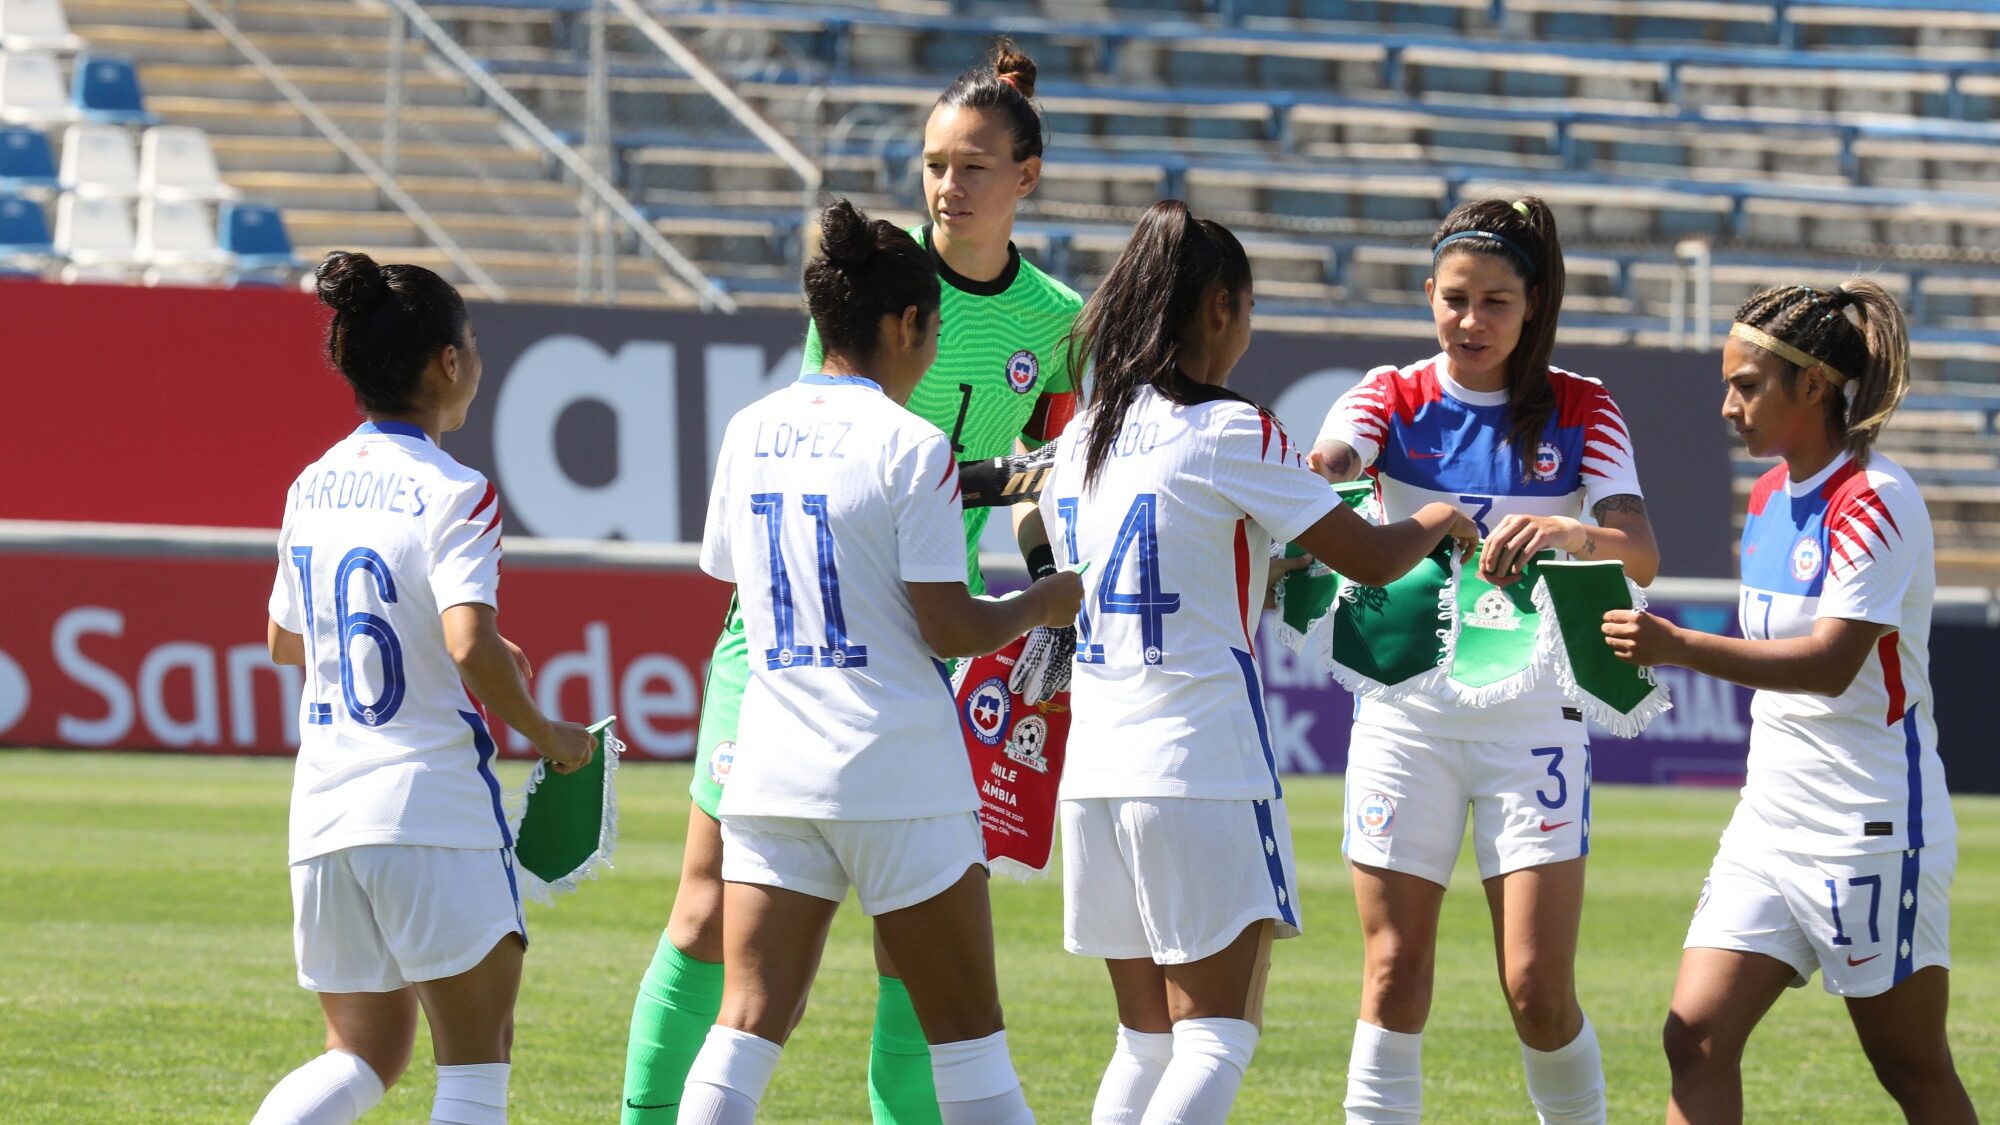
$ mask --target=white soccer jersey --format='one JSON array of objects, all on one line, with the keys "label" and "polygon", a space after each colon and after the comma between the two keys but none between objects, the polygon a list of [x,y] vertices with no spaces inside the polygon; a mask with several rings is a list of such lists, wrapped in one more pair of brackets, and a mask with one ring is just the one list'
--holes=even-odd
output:
[{"label": "white soccer jersey", "polygon": [[1863,467],[1844,454],[1810,480],[1792,483],[1782,463],[1759,480],[1750,499],[1742,541],[1740,629],[1751,640],[1807,637],[1820,617],[1863,621],[1889,626],[1847,690],[1837,697],[1767,691],[1756,692],[1746,784],[1730,831],[1750,833],[1769,846],[1806,854],[1849,855],[1917,848],[1952,840],[1956,830],[1939,757],[1927,652],[1935,583],[1931,522],[1919,491],[1903,468],[1878,453]]},{"label": "white soccer jersey", "polygon": [[[1641,495],[1629,434],[1615,403],[1599,382],[1552,367],[1548,373],[1557,403],[1539,443],[1530,475],[1524,479],[1509,441],[1505,391],[1471,391],[1450,379],[1443,354],[1405,368],[1378,368],[1335,402],[1317,439],[1350,445],[1374,481],[1386,520],[1406,519],[1426,504],[1440,500],[1458,507],[1487,533],[1509,514],[1585,517],[1600,502],[1615,495]],[[1436,697],[1412,696],[1396,703],[1360,701],[1356,722],[1462,741],[1492,741],[1498,738],[1556,742],[1574,739],[1581,723],[1564,718],[1562,691],[1553,683],[1504,703],[1475,709]]]},{"label": "white soccer jersey", "polygon": [[938,429],[893,402],[869,379],[809,374],[736,414],[720,448],[700,557],[705,572],[737,586],[752,675],[742,702],[735,760],[718,810],[724,815],[879,821],[973,811],[979,805],[944,666],[923,640],[905,584],[967,581],[962,509],[950,443]]},{"label": "white soccer jersey", "polygon": [[305,470],[291,487],[278,545],[279,567],[268,610],[280,627],[304,635],[307,674],[301,703],[300,740],[291,810],[290,859],[293,863],[342,848],[383,843],[494,850],[511,844],[491,763],[496,747],[446,648],[440,614],[456,604],[497,605],[502,521],[497,493],[481,474],[454,461],[414,425],[383,422],[364,424]]},{"label": "white soccer jersey", "polygon": [[1257,801],[1280,796],[1253,645],[1271,542],[1289,541],[1327,515],[1337,501],[1275,421],[1253,406],[1219,392],[1184,406],[1147,387],[1137,392],[1116,445],[1093,487],[1084,484],[1086,434],[1094,411],[1079,416],[1062,437],[1039,507],[1068,563],[1089,563],[1071,694],[1072,722],[1060,795],[1065,800],[1151,796]]}]

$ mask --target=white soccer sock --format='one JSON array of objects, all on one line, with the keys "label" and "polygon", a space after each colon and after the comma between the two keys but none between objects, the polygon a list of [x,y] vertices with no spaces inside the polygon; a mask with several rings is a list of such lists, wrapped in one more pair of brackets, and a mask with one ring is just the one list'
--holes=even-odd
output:
[{"label": "white soccer sock", "polygon": [[1034,1120],[1014,1071],[1004,1030],[980,1039],[930,1045],[934,1084],[944,1125],[1032,1125]]},{"label": "white soccer sock", "polygon": [[438,1067],[436,1092],[430,1125],[506,1125],[508,1090],[511,1067],[509,1063],[486,1063]]},{"label": "white soccer sock", "polygon": [[1139,1125],[1148,1103],[1172,1058],[1173,1038],[1172,1033],[1140,1033],[1120,1025],[1118,1029],[1114,1052],[1101,1080],[1091,1116],[1092,1125]]},{"label": "white soccer sock", "polygon": [[330,1050],[289,1073],[266,1096],[251,1125],[348,1125],[380,1102],[386,1089],[368,1062],[346,1051]]},{"label": "white soccer sock", "polygon": [[1255,1025],[1246,1021],[1221,1018],[1197,1018],[1174,1023],[1172,1058],[1147,1106],[1141,1125],[1221,1125],[1226,1121],[1261,1035]]},{"label": "white soccer sock", "polygon": [[1570,1042],[1554,1051],[1542,1052],[1522,1044],[1522,1056],[1528,1092],[1543,1125],[1602,1125],[1607,1116],[1605,1082],[1603,1077],[1600,1047],[1592,1025],[1586,1016],[1579,1034]]},{"label": "white soccer sock", "polygon": [[717,1025],[711,1028],[688,1073],[676,1120],[678,1125],[751,1125],[784,1048],[779,1044],[733,1028]]},{"label": "white soccer sock", "polygon": [[1348,1071],[1348,1084],[1344,1105],[1349,1125],[1414,1125],[1421,1120],[1422,1094],[1421,1052],[1422,1033],[1399,1033],[1362,1021],[1357,1022]]}]

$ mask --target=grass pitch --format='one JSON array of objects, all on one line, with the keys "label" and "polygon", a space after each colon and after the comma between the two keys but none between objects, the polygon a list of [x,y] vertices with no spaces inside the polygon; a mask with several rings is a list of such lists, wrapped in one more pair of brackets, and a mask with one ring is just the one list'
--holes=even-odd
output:
[{"label": "grass pitch", "polygon": [[[157,756],[0,752],[0,1118],[10,1123],[246,1121],[276,1079],[320,1050],[322,1029],[315,999],[294,984],[284,850],[290,762]],[[511,1118],[522,1123],[616,1121],[630,1002],[671,904],[687,807],[685,766],[634,765],[620,771],[623,834],[613,872],[551,908],[528,907],[533,944],[518,1012]],[[1581,994],[1601,1037],[1615,1119],[1660,1119],[1667,1074],[1657,1041],[1688,917],[1734,793],[1601,787],[1594,797],[1595,831],[1579,973]],[[1257,1122],[1337,1121],[1357,997],[1360,940],[1339,852],[1339,780],[1289,780],[1307,936],[1277,946],[1264,1040],[1243,1089],[1234,1120]],[[1060,886],[1000,881],[993,893],[1011,1045],[1031,1102],[1045,1123],[1084,1122],[1116,1021],[1101,967],[1060,950]],[[1468,853],[1444,907],[1435,1007],[1426,1035],[1426,1117],[1437,1122],[1532,1122],[1510,1026],[1497,989],[1489,922]],[[1753,1041],[1745,1068],[1747,1118],[1761,1122],[1879,1122],[1899,1119],[1861,1054],[1841,1004],[1815,983],[1781,1001]],[[812,1004],[763,1105],[765,1121],[865,1123],[865,1064],[875,985],[864,920],[851,905],[837,922]],[[1988,1114],[2000,1113],[2000,799],[1959,797],[1960,861],[1953,901],[1953,1033],[1960,1073]],[[434,1081],[421,1036],[415,1065],[368,1121],[424,1121]],[[526,767],[509,763],[502,781],[518,783]]]}]

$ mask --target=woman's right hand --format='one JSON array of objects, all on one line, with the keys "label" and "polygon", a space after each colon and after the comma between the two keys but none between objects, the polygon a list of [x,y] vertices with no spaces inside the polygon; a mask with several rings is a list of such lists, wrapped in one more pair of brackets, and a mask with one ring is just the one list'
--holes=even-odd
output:
[{"label": "woman's right hand", "polygon": [[1039,609],[1046,615],[1037,623],[1053,627],[1067,626],[1074,623],[1080,609],[1083,596],[1082,578],[1079,572],[1064,570],[1036,581],[1029,589],[1040,601]]},{"label": "woman's right hand", "polygon": [[562,721],[550,721],[546,733],[535,741],[535,750],[550,763],[556,773],[568,774],[591,762],[595,747],[595,736],[583,725]]}]

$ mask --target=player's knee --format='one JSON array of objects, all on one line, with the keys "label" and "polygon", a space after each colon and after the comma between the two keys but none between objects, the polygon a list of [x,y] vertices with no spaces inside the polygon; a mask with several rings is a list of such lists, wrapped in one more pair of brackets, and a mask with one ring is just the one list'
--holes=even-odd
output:
[{"label": "player's knee", "polygon": [[1566,1033],[1574,1033],[1581,1017],[1574,994],[1572,977],[1566,972],[1549,972],[1531,965],[1508,973],[1506,981],[1506,990],[1511,1014],[1519,1035],[1525,1040],[1536,1042],[1550,1041],[1559,1043],[1567,1039]]},{"label": "player's knee", "polygon": [[1703,1021],[1691,1021],[1679,1012],[1671,1010],[1662,1028],[1662,1045],[1671,1073],[1677,1077],[1693,1073],[1705,1067],[1719,1063],[1732,1065],[1741,1054],[1741,1042],[1731,1042],[1717,1035],[1713,1026]]},{"label": "player's knee", "polygon": [[1893,1047],[1884,1045],[1868,1052],[1873,1070],[1884,1089],[1902,1106],[1918,1105],[1945,1091],[1955,1089],[1957,1084],[1953,1065],[1947,1052],[1909,1049],[1900,1044]]},{"label": "player's knee", "polygon": [[412,1059],[413,1044],[405,1043],[399,1046],[392,1044],[371,1044],[366,1049],[342,1048],[360,1057],[375,1074],[385,1091],[393,1087],[407,1069]]},{"label": "player's knee", "polygon": [[723,888],[720,881],[684,879],[677,893],[667,929],[669,939],[676,948],[690,957],[712,963],[723,961]]},{"label": "player's knee", "polygon": [[996,1002],[991,1004],[975,1004],[955,1006],[955,1010],[939,1014],[924,1028],[926,1040],[933,1043],[961,1042],[984,1039],[1004,1029],[1004,1022],[1000,1005]]}]

